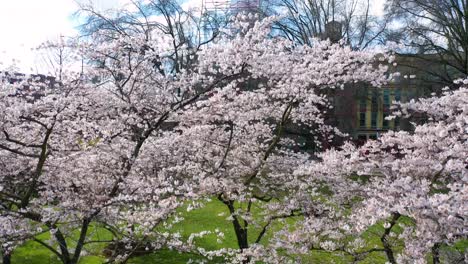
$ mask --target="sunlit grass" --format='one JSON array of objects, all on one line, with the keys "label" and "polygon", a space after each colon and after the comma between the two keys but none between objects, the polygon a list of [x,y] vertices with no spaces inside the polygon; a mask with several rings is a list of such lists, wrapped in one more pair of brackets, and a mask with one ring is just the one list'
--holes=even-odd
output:
[{"label": "sunlit grass", "polygon": [[[207,250],[214,250],[224,248],[237,248],[237,242],[231,222],[227,219],[229,215],[227,207],[218,200],[207,201],[201,208],[187,211],[187,206],[180,208],[178,212],[184,219],[170,227],[170,232],[179,232],[185,240],[193,233],[204,231],[213,231],[217,229],[225,234],[220,244],[218,238],[214,233],[195,240],[197,245]],[[12,258],[12,263],[45,264],[57,264],[61,263],[55,255],[36,242],[30,241],[15,249]],[[133,257],[128,263],[133,264],[150,264],[154,263],[171,264],[186,263],[190,260],[206,260],[195,253],[181,253],[167,249],[165,249],[151,254]],[[349,255],[337,252],[314,251],[308,256],[301,257],[304,263],[337,263],[350,263],[351,259]],[[85,246],[85,250],[79,264],[97,264],[105,262],[105,257],[102,252],[106,245],[105,243],[93,243]],[[367,246],[363,250],[381,246],[380,237],[384,230],[381,225],[374,225],[362,234],[362,238],[367,242]],[[92,225],[88,234],[91,240],[109,240],[113,237],[107,230]],[[369,254],[359,263],[366,264],[382,264],[387,261],[384,252],[374,252]],[[261,243],[266,243],[272,234],[272,230],[276,230],[282,227],[283,223],[277,222],[271,226]],[[249,240],[252,244],[261,230],[252,225],[249,230]],[[462,241],[454,245],[450,250],[464,251],[468,246],[468,241]],[[261,214],[260,207],[252,206],[252,215],[257,216]],[[49,238],[49,234],[43,234],[37,237],[43,241]],[[204,263],[224,263],[223,259],[216,259]],[[401,252],[402,243],[394,248],[396,253]],[[397,233],[401,232],[401,228],[396,225],[393,230]],[[406,224],[410,224],[410,219],[400,219]],[[293,224],[296,219],[288,219],[286,223]],[[73,244],[73,238],[66,242]]]}]

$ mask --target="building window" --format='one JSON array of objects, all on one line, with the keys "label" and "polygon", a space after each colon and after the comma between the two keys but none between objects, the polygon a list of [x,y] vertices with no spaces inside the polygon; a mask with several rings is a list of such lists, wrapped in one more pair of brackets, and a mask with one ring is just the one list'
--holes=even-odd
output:
[{"label": "building window", "polygon": [[359,101],[359,125],[361,128],[365,128],[366,126],[366,121],[367,103],[367,98],[361,98]]},{"label": "building window", "polygon": [[377,128],[377,121],[379,109],[378,108],[378,94],[374,92],[372,95],[371,104],[371,128]]},{"label": "building window", "polygon": [[388,90],[384,90],[383,95],[383,111],[385,112],[389,112],[390,110],[390,91]]},{"label": "building window", "polygon": [[389,121],[385,119],[389,116],[390,110],[390,91],[386,89],[383,93],[383,115],[382,128],[384,129],[388,129],[389,127]]},{"label": "building window", "polygon": [[372,112],[371,115],[371,128],[376,129],[377,127],[377,122],[378,112]]},{"label": "building window", "polygon": [[385,129],[389,129],[389,121],[385,119],[389,116],[388,115],[384,113],[383,116],[382,128]]},{"label": "building window", "polygon": [[366,112],[367,110],[367,102],[366,98],[361,98],[360,101],[360,112]]},{"label": "building window", "polygon": [[371,111],[376,112],[374,111],[378,111],[378,94],[374,93],[372,94],[371,107]]},{"label": "building window", "polygon": [[398,89],[396,89],[395,92],[395,101],[399,102],[400,100],[401,102],[401,91]]},{"label": "building window", "polygon": [[366,126],[366,114],[365,112],[361,112],[359,116],[359,120],[360,124],[359,122],[361,128],[365,128]]}]

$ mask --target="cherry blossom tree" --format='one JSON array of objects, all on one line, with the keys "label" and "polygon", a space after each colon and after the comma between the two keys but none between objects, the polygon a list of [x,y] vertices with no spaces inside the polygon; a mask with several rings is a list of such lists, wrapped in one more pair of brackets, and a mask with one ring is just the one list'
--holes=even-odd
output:
[{"label": "cherry blossom tree", "polygon": [[[282,241],[287,237],[294,237],[285,247],[296,253],[299,248],[303,252],[315,248],[324,248],[345,251],[356,259],[376,251],[385,252],[389,263],[425,263],[427,254],[431,254],[433,263],[440,263],[440,248],[444,245],[450,245],[457,241],[467,238],[467,148],[467,99],[467,80],[456,82],[461,87],[454,92],[447,91],[440,97],[422,99],[399,105],[396,115],[408,117],[413,116],[427,120],[422,124],[414,124],[414,132],[388,132],[377,140],[370,141],[360,148],[347,144],[340,150],[330,150],[321,155],[321,161],[309,164],[296,171],[297,176],[309,182],[319,182],[327,187],[331,193],[326,200],[331,204],[326,209],[334,215],[324,226],[335,226],[337,234],[331,237],[328,231],[312,217],[306,217],[300,228],[292,233],[284,231]],[[383,232],[380,238],[382,246],[365,250],[362,241],[342,241],[349,234],[356,234],[383,220]],[[306,197],[303,201],[308,211],[324,205]],[[396,243],[403,243],[404,249],[399,255],[395,250]],[[304,188],[310,190],[317,190],[318,185],[307,184]],[[317,230],[325,230],[322,236],[316,237]],[[400,227],[403,231],[397,232],[394,227]]]},{"label": "cherry blossom tree", "polygon": [[[234,22],[224,36],[218,39],[208,47],[200,50],[200,46],[194,50],[163,30],[172,52],[159,52],[151,39],[155,36],[150,29],[154,23],[150,23],[142,8],[138,9],[145,21],[140,21],[132,15],[133,23],[127,23],[125,18],[112,20],[89,8],[85,9],[107,25],[100,36],[99,44],[118,37],[120,46],[126,46],[128,58],[138,50],[141,56],[157,61],[157,69],[169,76],[176,79],[178,96],[186,97],[198,83],[190,79],[195,72],[202,83],[219,78],[222,82],[205,91],[202,87],[196,87],[196,91],[203,91],[203,95],[196,98],[196,103],[182,107],[183,113],[171,121],[172,132],[168,131],[154,142],[157,150],[170,149],[163,152],[155,152],[151,155],[164,157],[164,161],[150,171],[170,170],[179,185],[188,180],[193,192],[204,197],[216,197],[225,204],[230,212],[240,251],[245,252],[249,247],[248,225],[257,225],[261,231],[253,241],[258,244],[274,219],[279,219],[302,214],[295,203],[286,206],[282,203],[289,199],[284,194],[297,189],[297,183],[290,182],[293,169],[310,158],[309,154],[293,152],[295,141],[286,136],[284,131],[287,126],[298,125],[310,127],[315,130],[317,146],[323,141],[332,140],[333,134],[341,134],[334,128],[324,124],[323,110],[330,107],[322,91],[326,89],[340,89],[347,83],[358,82],[370,82],[377,87],[384,82],[386,67],[374,67],[375,57],[373,53],[355,52],[348,47],[317,41],[309,47],[297,46],[292,42],[280,37],[272,38],[270,28],[276,18],[268,18],[259,24],[254,22],[259,19],[251,15]],[[110,72],[120,80],[128,81],[127,74],[117,69],[126,59],[116,59],[112,48],[92,59],[105,69],[111,66]],[[272,202],[264,208],[271,210],[258,223],[251,217],[251,206],[255,201]],[[191,64],[177,63],[179,58],[190,58]],[[183,82],[191,82],[192,87],[185,87]],[[165,23],[163,29],[169,28],[171,23]],[[151,162],[146,162],[147,167],[151,167]]]},{"label": "cherry blossom tree", "polygon": [[[188,250],[177,234],[159,232],[154,228],[164,221],[187,199],[215,197],[227,206],[239,245],[240,251],[229,251],[234,260],[245,262],[258,258],[257,247],[273,220],[302,214],[296,200],[288,200],[288,194],[297,190],[298,182],[292,177],[294,169],[309,158],[308,154],[295,152],[290,148],[296,143],[284,136],[284,127],[290,124],[306,124],[330,135],[336,130],[324,124],[321,109],[329,106],[327,99],[318,92],[322,89],[339,89],[349,82],[369,82],[376,86],[384,83],[386,67],[374,67],[375,54],[355,51],[330,42],[317,42],[312,46],[296,46],[287,39],[269,37],[273,17],[258,22],[254,16],[240,16],[230,30],[215,43],[197,53],[196,62],[189,68],[172,71],[170,58],[174,51],[171,39],[158,34],[121,34],[112,39],[98,31],[85,41],[73,43],[77,58],[88,63],[78,74],[59,69],[60,77],[49,83],[28,78],[13,85],[6,75],[1,87],[0,117],[1,193],[1,236],[4,252],[10,252],[15,245],[28,239],[33,240],[47,248],[66,264],[78,263],[86,244],[99,242],[89,239],[94,224],[104,227],[114,234],[113,242],[125,245],[115,258],[125,262],[136,248],[143,247],[153,250],[166,247]],[[251,213],[252,203],[264,200],[264,214],[260,223],[254,220]],[[249,244],[249,225],[258,225],[261,229],[253,246]],[[50,232],[51,241],[39,240],[36,234]],[[208,254],[224,254],[227,250]]]},{"label": "cherry blossom tree", "polygon": [[[296,46],[285,38],[269,38],[272,23],[276,18],[269,18],[253,24],[254,16],[243,16],[235,22],[238,35],[226,37],[211,45],[209,49],[201,52],[199,66],[208,69],[215,75],[228,75],[242,70],[242,76],[210,92],[209,96],[187,108],[186,112],[179,117],[177,128],[164,144],[171,150],[166,159],[176,158],[180,160],[174,168],[181,177],[192,178],[194,191],[199,195],[216,198],[226,206],[230,214],[228,219],[232,222],[239,248],[236,252],[225,249],[218,252],[202,252],[215,255],[225,253],[232,256],[231,262],[247,262],[268,257],[261,248],[260,243],[275,220],[298,216],[304,213],[293,194],[300,189],[302,183],[293,176],[294,169],[311,159],[309,153],[295,151],[296,142],[283,131],[289,125],[307,125],[316,129],[318,134],[329,135],[341,134],[336,129],[324,124],[323,109],[329,107],[328,99],[320,93],[324,89],[342,89],[347,83],[366,82],[378,86],[385,82],[386,67],[375,67],[375,54],[356,51],[338,44],[317,41],[311,46]],[[258,207],[262,214],[260,219],[253,216],[252,207]],[[317,145],[321,142],[317,137]]]},{"label": "cherry blossom tree", "polygon": [[[12,80],[9,76],[2,77],[1,123],[2,135],[0,139],[0,143],[2,166],[1,182],[2,194],[2,221],[6,224],[2,230],[2,238],[6,236],[6,241],[4,251],[9,252],[8,247],[18,239],[22,239],[33,236],[37,232],[42,233],[42,223],[50,230],[54,230],[58,241],[64,239],[61,232],[57,230],[57,219],[60,219],[60,211],[55,209],[55,202],[47,203],[48,199],[54,199],[46,191],[43,180],[48,169],[50,159],[56,157],[55,153],[60,153],[62,149],[71,147],[68,151],[72,151],[76,144],[66,145],[79,139],[73,132],[74,124],[70,121],[74,119],[76,107],[79,105],[80,91],[77,89],[79,82],[74,82],[64,85],[65,81],[60,85],[55,81],[49,83],[39,80],[35,80],[36,77]],[[45,199],[35,199],[42,194]],[[10,82],[20,82],[15,85],[10,84]],[[14,226],[15,233],[10,229]]]},{"label": "cherry blossom tree", "polygon": [[[146,232],[163,220],[179,205],[184,196],[190,196],[189,186],[174,184],[165,162],[155,159],[147,142],[155,141],[173,124],[170,118],[228,79],[235,78],[238,73],[210,78],[208,72],[198,71],[182,73],[176,77],[166,74],[154,66],[154,58],[171,52],[164,40],[124,36],[113,41],[99,42],[99,32],[88,42],[75,44],[77,57],[86,59],[90,66],[75,74],[59,69],[61,79],[55,79],[52,85],[26,77],[22,80],[13,80],[6,75],[2,77],[1,124],[0,150],[2,165],[2,237],[6,242],[4,251],[9,253],[16,240],[19,244],[26,239],[32,239],[50,250],[64,263],[77,263],[86,244],[97,242],[88,240],[91,224],[104,223],[104,227],[119,235],[118,240],[127,241],[129,237],[146,237]],[[152,232],[152,248],[167,246],[166,242],[171,239]],[[35,234],[49,231],[52,241],[37,240]],[[142,49],[150,44],[154,47],[151,52],[141,53]],[[79,232],[78,238],[71,240],[75,231]],[[12,224],[20,227],[11,230]]]}]

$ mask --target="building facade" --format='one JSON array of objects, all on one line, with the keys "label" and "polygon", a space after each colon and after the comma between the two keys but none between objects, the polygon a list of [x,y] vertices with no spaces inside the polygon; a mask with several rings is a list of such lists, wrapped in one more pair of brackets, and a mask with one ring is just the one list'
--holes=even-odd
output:
[{"label": "building facade", "polygon": [[417,64],[422,62],[416,60],[409,56],[399,55],[396,59],[396,66],[390,66],[390,72],[395,73],[399,73],[388,83],[382,87],[371,87],[365,84],[353,84],[340,91],[337,91],[333,99],[335,123],[340,130],[346,133],[353,139],[360,142],[370,139],[376,139],[383,133],[389,130],[410,130],[411,126],[409,120],[397,118],[390,120],[386,117],[392,116],[392,105],[396,102],[408,102],[413,99],[430,95],[434,91],[440,90],[444,85],[434,82],[428,77],[427,73],[421,71]]}]

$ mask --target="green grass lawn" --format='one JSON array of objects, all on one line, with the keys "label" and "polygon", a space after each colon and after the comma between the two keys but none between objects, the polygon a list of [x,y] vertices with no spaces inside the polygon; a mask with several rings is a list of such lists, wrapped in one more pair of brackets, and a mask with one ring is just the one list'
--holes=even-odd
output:
[{"label": "green grass lawn", "polygon": [[[211,250],[223,248],[237,248],[237,242],[231,222],[227,220],[229,214],[226,206],[217,200],[213,200],[206,203],[204,207],[187,212],[186,208],[182,208],[178,211],[184,218],[184,220],[173,225],[171,230],[180,232],[184,238],[188,238],[190,234],[206,230],[213,230],[218,229],[225,234],[222,243],[218,243],[216,235],[212,234],[203,237],[196,240],[197,245],[206,249]],[[25,264],[57,264],[62,263],[52,253],[38,243],[30,241],[17,248],[12,255],[12,263]],[[142,256],[134,257],[128,263],[135,264],[171,264],[186,263],[190,260],[203,259],[196,254],[182,253],[165,249],[152,254]],[[339,253],[332,253],[320,251],[315,251],[303,259],[305,263],[324,264],[331,263],[350,263],[350,257]],[[105,262],[105,257],[101,254],[106,244],[90,244],[85,246],[85,252],[82,257],[80,263],[85,264],[99,264]],[[368,247],[381,247],[380,241],[378,235],[383,232],[383,227],[378,225],[370,227],[363,235],[363,238],[367,241]],[[386,256],[381,252],[375,252],[370,254],[363,260],[359,263],[366,264],[382,264],[386,262]],[[103,229],[94,226],[88,231],[93,240],[98,239],[104,240],[111,239],[110,233]],[[468,241],[462,241],[450,249],[462,251],[468,247]],[[264,244],[271,236],[272,230],[280,228],[280,223],[275,223],[262,241]],[[253,228],[249,232],[251,242],[253,242],[260,230]],[[224,261],[219,259],[210,261],[207,263],[224,263]],[[253,207],[253,215],[260,213],[258,207]],[[44,234],[38,237],[44,240],[48,240],[48,234]],[[289,223],[293,223],[294,219],[288,219]],[[396,252],[400,251],[402,247],[397,247]]]}]

